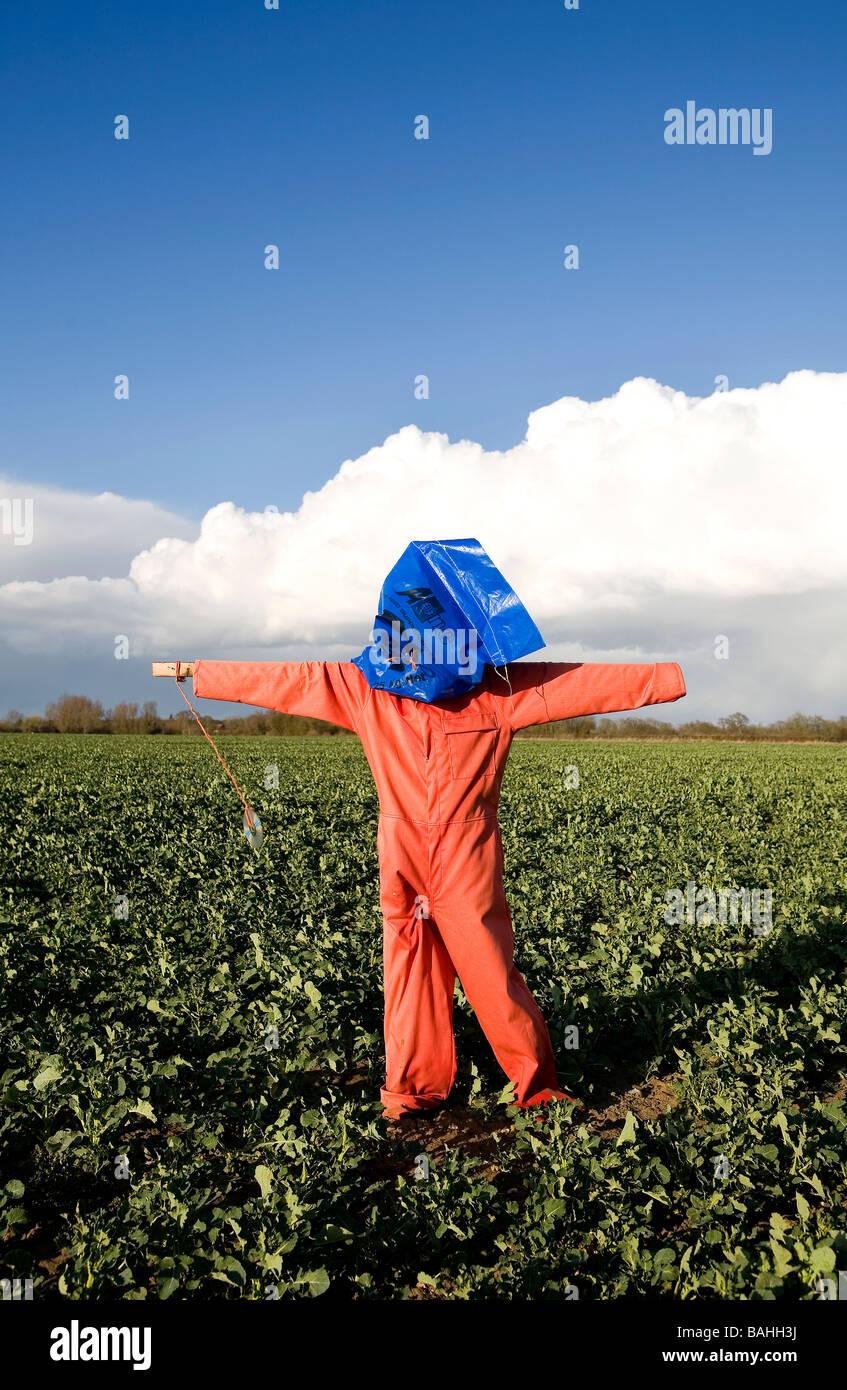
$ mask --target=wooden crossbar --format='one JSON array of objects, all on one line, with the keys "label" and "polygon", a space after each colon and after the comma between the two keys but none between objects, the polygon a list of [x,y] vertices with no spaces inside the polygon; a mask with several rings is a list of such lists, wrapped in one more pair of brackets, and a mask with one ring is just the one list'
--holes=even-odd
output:
[{"label": "wooden crossbar", "polygon": [[[168,677],[173,678],[176,676],[177,662],[152,662],[152,675],[155,677]],[[195,662],[180,662],[180,678],[188,676],[193,676],[194,670]]]}]

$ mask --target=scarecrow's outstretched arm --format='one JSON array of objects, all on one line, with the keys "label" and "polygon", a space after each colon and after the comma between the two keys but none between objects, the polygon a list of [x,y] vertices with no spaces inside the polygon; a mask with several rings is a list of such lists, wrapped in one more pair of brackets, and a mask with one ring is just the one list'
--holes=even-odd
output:
[{"label": "scarecrow's outstretched arm", "polygon": [[512,728],[517,729],[537,724],[580,716],[634,709],[648,705],[675,701],[686,694],[681,667],[676,663],[628,664],[518,662],[507,669],[513,693],[511,699],[505,688],[502,694]]},{"label": "scarecrow's outstretched arm", "polygon": [[[364,677],[352,663],[306,662],[235,662],[201,660],[181,665],[181,673],[191,667],[195,696],[237,702],[285,713],[320,719],[355,731],[369,690]],[[175,674],[175,663],[155,663],[154,674]]]}]

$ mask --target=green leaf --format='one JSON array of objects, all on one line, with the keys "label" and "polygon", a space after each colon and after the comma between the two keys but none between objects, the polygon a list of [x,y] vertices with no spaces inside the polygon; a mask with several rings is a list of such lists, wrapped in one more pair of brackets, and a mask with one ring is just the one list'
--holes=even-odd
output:
[{"label": "green leaf", "polygon": [[787,1232],[790,1223],[779,1213],[772,1213],[769,1223],[771,1231],[780,1239]]},{"label": "green leaf", "polygon": [[617,1139],[616,1144],[617,1147],[627,1144],[635,1143],[636,1137],[637,1120],[633,1112],[628,1110],[625,1123],[621,1132]]},{"label": "green leaf", "polygon": [[810,1263],[812,1267],[816,1272],[825,1273],[829,1273],[834,1270],[836,1263],[836,1255],[831,1246],[820,1245],[811,1252],[810,1259]]},{"label": "green leaf", "polygon": [[58,1069],[51,1065],[46,1065],[37,1075],[33,1081],[33,1086],[35,1090],[40,1091],[44,1090],[48,1085],[60,1079],[62,1074]]},{"label": "green leaf", "polygon": [[638,1262],[638,1257],[639,1251],[637,1238],[632,1234],[628,1234],[620,1241],[620,1246],[622,1257],[629,1266],[634,1269]]},{"label": "green leaf", "polygon": [[143,1100],[137,1103],[134,1107],[131,1107],[128,1113],[133,1114],[137,1114],[148,1119],[152,1122],[156,1122],[156,1116],[149,1101]]},{"label": "green leaf", "polygon": [[325,1229],[323,1239],[328,1243],[332,1243],[344,1240],[348,1240],[352,1239],[352,1232],[347,1228],[340,1227],[333,1223],[329,1223]]},{"label": "green leaf", "polygon": [[254,1171],[254,1177],[259,1186],[262,1198],[266,1199],[270,1193],[273,1183],[273,1175],[270,1169],[264,1165],[258,1165]]},{"label": "green leaf", "polygon": [[810,1208],[808,1203],[801,1193],[796,1193],[796,1204],[799,1217],[803,1220],[807,1220],[810,1214]]},{"label": "green leaf", "polygon": [[324,1267],[313,1271],[310,1271],[304,1275],[299,1276],[298,1282],[306,1284],[311,1297],[316,1297],[326,1292],[330,1285],[330,1279]]},{"label": "green leaf", "polygon": [[792,1269],[791,1256],[786,1248],[778,1243],[774,1238],[769,1242],[773,1255],[775,1272],[780,1278],[784,1278]]}]

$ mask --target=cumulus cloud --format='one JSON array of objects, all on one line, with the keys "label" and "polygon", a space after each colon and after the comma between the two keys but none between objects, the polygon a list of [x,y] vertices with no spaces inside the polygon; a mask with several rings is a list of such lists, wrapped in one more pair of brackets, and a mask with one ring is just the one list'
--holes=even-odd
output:
[{"label": "cumulus cloud", "polygon": [[[842,535],[847,491],[842,451],[847,409],[847,374],[800,371],[777,383],[696,398],[640,377],[595,403],[567,397],[531,413],[524,441],[502,453],[407,426],[356,460],[347,460],[321,489],[306,494],[298,511],[248,513],[226,500],[208,511],[196,533],[175,519],[143,542],[124,569],[103,570],[110,539],[91,540],[84,572],[80,545],[71,574],[19,572],[0,587],[0,613],[7,640],[22,650],[68,641],[101,643],[105,635],[126,632],[138,653],[197,655],[227,649],[334,656],[353,654],[367,638],[382,577],[411,538],[476,535],[519,593],[557,656],[582,653],[623,660],[628,654],[673,655],[682,646],[714,667],[709,635],[758,606],[758,632],[779,638],[779,603],[798,621],[804,602],[830,609],[847,582],[847,550]],[[56,493],[51,500],[56,528],[80,501]],[[10,550],[2,537],[5,568],[48,563]],[[829,658],[833,679],[843,679],[843,662]],[[33,549],[47,545],[37,522]]]},{"label": "cumulus cloud", "polygon": [[[103,579],[126,572],[134,556],[165,534],[186,538],[197,536],[198,526],[150,501],[128,499],[107,491],[93,497],[63,489],[27,484],[0,474],[0,498],[8,502],[9,534],[0,533],[0,585],[21,580],[46,581],[81,575],[91,579]],[[15,530],[21,539],[27,510],[32,517],[32,539],[29,544],[15,543]]]}]

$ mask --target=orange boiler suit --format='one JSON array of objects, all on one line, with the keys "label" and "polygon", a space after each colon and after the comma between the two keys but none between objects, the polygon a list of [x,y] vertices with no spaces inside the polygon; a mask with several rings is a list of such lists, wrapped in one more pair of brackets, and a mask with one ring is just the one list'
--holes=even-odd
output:
[{"label": "orange boiler suit", "polygon": [[508,680],[487,665],[480,685],[456,698],[428,703],[371,689],[359,669],[351,663],[309,662],[263,663],[200,660],[194,667],[195,695],[326,720],[355,732],[360,738],[376,784],[380,807],[378,842],[383,938],[386,1081],[379,1094],[388,1114],[431,1108],[447,1098],[457,1071],[452,1015],[456,975],[521,1107],[560,1097],[549,1035],[538,1006],[513,961],[513,927],[502,881],[503,857],[497,811],[504,768],[514,731],[551,721],[675,701],[687,693],[679,664],[593,664],[518,662],[507,667]]}]

